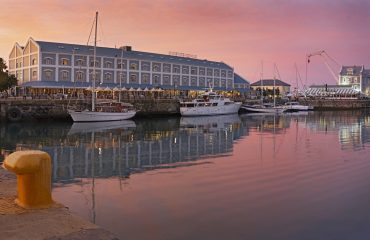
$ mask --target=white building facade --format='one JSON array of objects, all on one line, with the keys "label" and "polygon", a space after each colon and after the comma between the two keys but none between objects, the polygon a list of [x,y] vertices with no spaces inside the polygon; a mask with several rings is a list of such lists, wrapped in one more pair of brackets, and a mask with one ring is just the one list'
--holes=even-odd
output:
[{"label": "white building facade", "polygon": [[131,47],[113,48],[97,47],[97,53],[96,62],[94,63],[93,47],[84,45],[37,41],[30,38],[23,48],[17,42],[12,49],[9,58],[9,73],[15,75],[19,81],[20,86],[35,88],[50,88],[69,87],[84,88],[92,85],[94,64],[96,73],[96,85],[114,87],[160,87],[166,89],[193,90],[200,90],[211,86],[216,90],[238,90],[242,92],[249,90],[249,82],[237,75],[237,84],[234,84],[235,74],[233,68],[224,63],[205,60],[144,52],[132,51]]},{"label": "white building facade", "polygon": [[365,94],[370,94],[370,70],[366,70],[364,66],[342,66],[339,77],[339,85],[344,85],[351,86],[353,89]]}]

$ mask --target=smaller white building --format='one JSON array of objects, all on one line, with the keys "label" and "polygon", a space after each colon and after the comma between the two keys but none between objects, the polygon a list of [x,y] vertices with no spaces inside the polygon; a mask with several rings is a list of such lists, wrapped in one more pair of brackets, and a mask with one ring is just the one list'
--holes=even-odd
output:
[{"label": "smaller white building", "polygon": [[366,70],[364,66],[365,65],[359,66],[354,66],[356,65],[352,66],[342,66],[339,76],[339,85],[342,85],[349,86],[355,90],[356,90],[364,94],[369,95],[370,93],[370,70]]}]

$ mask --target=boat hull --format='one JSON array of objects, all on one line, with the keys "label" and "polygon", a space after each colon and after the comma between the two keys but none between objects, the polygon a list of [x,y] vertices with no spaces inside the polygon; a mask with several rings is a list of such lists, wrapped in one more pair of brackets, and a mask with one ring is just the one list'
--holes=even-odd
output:
[{"label": "boat hull", "polygon": [[182,116],[204,116],[217,115],[230,114],[234,114],[238,112],[241,106],[241,102],[235,102],[235,103],[227,105],[217,106],[201,106],[195,107],[180,107],[180,112]]},{"label": "boat hull", "polygon": [[272,113],[276,114],[283,113],[287,109],[279,107],[265,108],[260,108],[245,106],[240,107],[247,112],[260,113]]},{"label": "boat hull", "polygon": [[111,121],[117,121],[129,119],[135,116],[136,112],[137,111],[117,112],[105,112],[85,111],[77,111],[69,110],[68,112],[72,118],[74,122],[90,122]]}]

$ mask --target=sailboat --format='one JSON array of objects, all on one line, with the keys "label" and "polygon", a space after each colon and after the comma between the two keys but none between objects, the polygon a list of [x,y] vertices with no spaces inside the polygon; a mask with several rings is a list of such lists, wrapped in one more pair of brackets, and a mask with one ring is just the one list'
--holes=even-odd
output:
[{"label": "sailboat", "polygon": [[96,73],[95,65],[96,59],[97,32],[98,18],[98,12],[96,12],[95,21],[95,28],[94,51],[94,59],[92,89],[92,104],[91,110],[87,109],[84,110],[68,109],[68,112],[72,118],[74,122],[87,122],[110,121],[117,121],[129,119],[136,115],[136,111],[131,104],[124,103],[111,101],[107,102],[96,103],[96,91],[95,87]]},{"label": "sailboat", "polygon": [[273,96],[274,101],[273,105],[270,103],[264,103],[263,100],[263,72],[263,65],[261,64],[262,67],[260,83],[261,83],[261,103],[259,104],[251,105],[247,104],[243,104],[241,107],[241,109],[247,112],[260,113],[268,113],[279,114],[284,112],[285,110],[286,112],[286,108],[280,107],[281,106],[276,106],[275,89],[275,81],[276,79],[274,75],[274,79]]}]

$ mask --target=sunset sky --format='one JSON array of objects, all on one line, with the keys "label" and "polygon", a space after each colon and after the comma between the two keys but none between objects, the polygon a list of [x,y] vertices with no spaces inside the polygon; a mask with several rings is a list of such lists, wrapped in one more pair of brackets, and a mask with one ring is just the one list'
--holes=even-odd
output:
[{"label": "sunset sky", "polygon": [[[305,62],[306,54],[319,50],[324,50],[341,65],[364,65],[370,69],[370,1],[366,0],[240,0],[125,0],[23,0],[0,0],[1,7],[0,22],[0,57],[7,59],[13,44],[18,41],[22,46],[31,35],[36,40],[86,44],[94,16],[95,11],[99,10],[99,46],[113,47],[124,45],[132,45],[134,50],[162,53],[173,51],[195,54],[198,58],[225,62],[233,67],[235,71],[251,82],[259,80],[262,60],[264,67],[263,74],[265,78],[274,76],[273,64],[276,63],[282,80],[296,86],[295,62],[298,66],[303,82],[305,78]],[[308,84],[336,83],[320,56],[314,56],[308,68]],[[329,61],[335,71],[339,71],[339,67]]]}]

